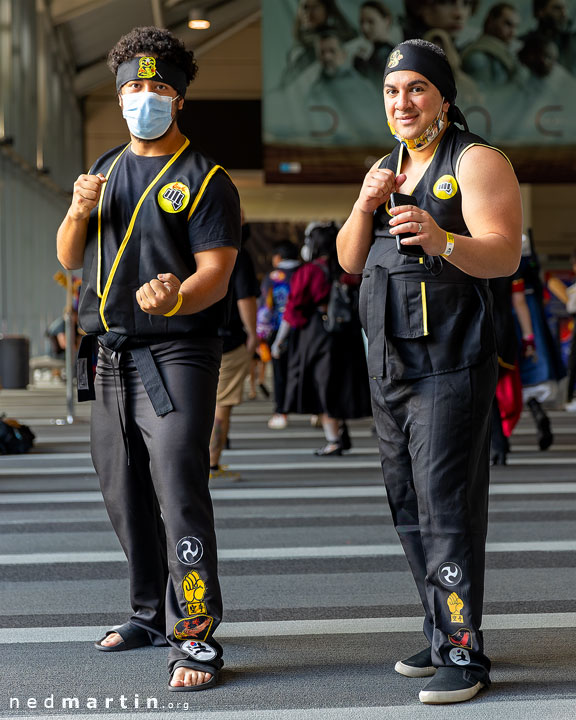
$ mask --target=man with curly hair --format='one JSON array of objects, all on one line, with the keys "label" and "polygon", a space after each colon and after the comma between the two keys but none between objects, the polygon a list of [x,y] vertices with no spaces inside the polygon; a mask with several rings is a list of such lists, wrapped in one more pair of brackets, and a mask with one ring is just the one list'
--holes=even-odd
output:
[{"label": "man with curly hair", "polygon": [[[122,625],[108,631],[95,645],[100,651],[117,652],[148,645],[169,645],[170,690],[192,691],[214,686],[222,661],[222,647],[212,637],[222,615],[212,504],[208,488],[210,431],[213,423],[221,350],[218,328],[224,324],[229,306],[228,284],[240,243],[240,211],[238,194],[226,171],[195,151],[176,123],[188,86],[198,72],[193,54],[168,31],[146,26],[132,30],[118,42],[109,55],[109,67],[115,73],[119,103],[130,133],[130,143],[105,153],[75,182],[72,202],[57,234],[58,258],[66,269],[84,267],[78,322],[87,335],[79,352],[79,395],[95,401],[92,414],[92,456],[110,519],[128,560],[132,617]],[[95,350],[97,357],[95,379],[90,371]]]}]

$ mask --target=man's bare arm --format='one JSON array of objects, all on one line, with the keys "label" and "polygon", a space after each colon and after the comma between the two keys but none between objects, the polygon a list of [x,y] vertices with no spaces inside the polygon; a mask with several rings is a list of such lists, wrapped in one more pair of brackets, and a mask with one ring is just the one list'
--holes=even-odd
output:
[{"label": "man's bare arm", "polygon": [[[454,235],[454,249],[448,260],[467,274],[481,278],[493,278],[511,275],[516,271],[520,260],[522,224],[522,208],[520,191],[516,177],[508,161],[500,153],[483,146],[473,146],[462,157],[458,181],[462,195],[462,213],[471,237]],[[391,214],[395,216],[390,223],[403,238],[403,245],[420,244],[428,255],[439,255],[445,252],[447,242],[446,229],[439,227],[433,218],[424,210],[407,206],[391,209]]]},{"label": "man's bare arm", "polygon": [[96,175],[80,175],[74,185],[72,202],[68,211],[58,230],[57,237],[57,256],[59,261],[65,269],[70,270],[81,268],[83,263],[88,223],[91,210],[98,205],[102,187],[107,179],[101,174]]},{"label": "man's bare arm", "polygon": [[195,253],[196,271],[182,282],[171,273],[162,273],[139,288],[136,292],[137,301],[143,311],[153,315],[163,315],[173,310],[178,300],[178,293],[182,294],[182,303],[175,314],[180,315],[194,314],[203,310],[225,297],[230,277],[236,260],[237,250],[232,247],[222,247]]},{"label": "man's bare arm", "polygon": [[399,188],[405,179],[405,175],[400,175],[397,179],[392,171],[378,168],[379,160],[366,175],[357,200],[350,215],[340,230],[337,239],[338,260],[343,269],[350,273],[361,273],[365,265],[372,241],[373,219],[373,213],[382,204],[388,201],[390,194]]},{"label": "man's bare arm", "polygon": [[257,302],[256,297],[248,297],[237,300],[238,311],[245,331],[247,335],[246,346],[249,352],[253,353],[256,349],[258,338],[256,333],[257,315]]}]

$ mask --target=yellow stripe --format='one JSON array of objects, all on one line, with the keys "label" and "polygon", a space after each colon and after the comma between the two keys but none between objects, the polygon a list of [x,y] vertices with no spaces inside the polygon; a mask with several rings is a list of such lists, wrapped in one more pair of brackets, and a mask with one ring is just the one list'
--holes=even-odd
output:
[{"label": "yellow stripe", "polygon": [[427,315],[427,311],[426,288],[425,283],[423,280],[421,284],[422,312],[423,310],[423,327],[424,335],[426,336],[430,333],[428,332]]},{"label": "yellow stripe", "polygon": [[499,355],[498,357],[498,361],[499,365],[505,368],[511,370],[513,370],[517,367],[513,364],[510,364],[505,362]]},{"label": "yellow stripe", "polygon": [[138,214],[142,204],[153,187],[182,153],[189,144],[189,140],[185,137],[185,141],[172,158],[168,161],[146,189],[140,198],[131,218],[129,225],[121,245],[117,253],[105,286],[100,306],[100,314],[104,327],[108,332],[109,328],[105,320],[104,311],[107,299],[114,276],[124,251],[133,231],[134,225]]},{"label": "yellow stripe", "polygon": [[459,182],[459,169],[461,160],[466,151],[475,146],[484,147],[491,149],[497,152],[503,156],[507,161],[513,169],[512,163],[505,153],[496,147],[485,144],[479,143],[472,143],[465,147],[462,151],[458,157],[455,168],[455,172],[456,178]]},{"label": "yellow stripe", "polygon": [[400,143],[400,146],[397,164],[396,171],[396,176],[400,174],[402,164],[403,156],[404,145]]},{"label": "yellow stripe", "polygon": [[215,165],[207,174],[196,196],[189,212],[187,220],[190,220],[196,208],[199,203],[201,198],[205,191],[208,184],[215,173],[220,169],[222,170],[230,177],[226,170],[220,165]]},{"label": "yellow stripe", "polygon": [[[100,196],[98,207],[97,243],[98,262],[97,269],[97,294],[100,299],[102,297],[101,290],[101,264],[102,259],[101,250],[101,217],[104,194],[106,189],[107,184],[104,184]],[[130,147],[130,142],[118,155],[114,160],[105,176],[107,181],[116,163],[126,150]]]}]

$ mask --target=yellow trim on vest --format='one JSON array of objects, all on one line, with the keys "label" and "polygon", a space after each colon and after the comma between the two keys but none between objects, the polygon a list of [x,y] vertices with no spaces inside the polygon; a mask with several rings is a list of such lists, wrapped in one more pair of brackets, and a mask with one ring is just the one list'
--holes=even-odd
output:
[{"label": "yellow trim on vest", "polygon": [[104,311],[108,295],[118,266],[128,242],[132,234],[136,219],[142,205],[147,196],[154,186],[178,158],[190,143],[187,137],[179,149],[164,166],[146,189],[140,198],[133,213],[128,227],[120,247],[117,253],[105,286],[100,305],[100,317],[107,332],[109,327],[105,320]]},{"label": "yellow trim on vest", "polygon": [[[97,295],[100,299],[102,297],[101,288],[101,218],[103,199],[106,188],[106,184],[103,185],[101,192],[98,207],[97,239],[97,256],[98,260],[97,269]],[[119,159],[130,146],[130,142],[117,156],[112,163],[105,177],[108,179],[114,167]]]},{"label": "yellow trim on vest", "polygon": [[208,184],[215,173],[220,169],[222,170],[230,177],[227,171],[223,167],[219,165],[215,165],[207,174],[193,202],[189,212],[187,220],[190,221],[191,218],[205,191]]},{"label": "yellow trim on vest", "polygon": [[[432,155],[427,164],[423,174],[421,176],[408,194],[413,195],[415,190],[424,176],[426,172],[432,163],[434,159],[436,153],[444,137],[444,134],[440,139],[435,148]],[[397,165],[396,171],[396,175],[401,174],[401,168],[403,159],[403,155],[405,147],[403,144],[400,144],[400,148]]]},{"label": "yellow trim on vest", "polygon": [[497,152],[503,156],[507,161],[510,165],[512,169],[514,169],[512,164],[510,160],[505,153],[496,147],[481,143],[472,143],[465,147],[459,155],[455,165],[455,175],[457,180],[459,181],[459,169],[461,160],[463,156],[470,148],[475,146],[484,147],[491,149]]},{"label": "yellow trim on vest", "polygon": [[423,321],[423,331],[425,336],[429,335],[428,328],[427,308],[426,289],[425,281],[421,281],[421,297],[422,301]]}]

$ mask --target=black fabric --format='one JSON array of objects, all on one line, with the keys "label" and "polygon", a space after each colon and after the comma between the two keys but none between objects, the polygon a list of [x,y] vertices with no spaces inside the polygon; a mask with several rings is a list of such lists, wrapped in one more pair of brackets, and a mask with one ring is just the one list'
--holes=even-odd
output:
[{"label": "black fabric", "polygon": [[0,418],[0,455],[11,454],[22,454],[27,452],[32,449],[35,437],[35,435],[29,427],[13,420],[7,421]]},{"label": "black fabric", "polygon": [[[105,302],[104,316],[111,331],[151,343],[163,338],[176,338],[185,335],[215,336],[219,327],[226,322],[231,296],[194,315],[154,316],[143,312],[137,304],[135,293],[138,287],[154,278],[161,272],[171,272],[183,281],[196,271],[195,253],[226,246],[240,248],[240,213],[238,192],[226,173],[219,169],[212,175],[190,219],[188,216],[198,192],[214,164],[188,146],[154,185],[144,201],[136,218],[133,231],[119,262]],[[160,161],[135,155],[128,148],[117,161],[103,190],[102,213],[102,273],[100,290],[102,294],[117,253],[123,241],[132,214],[142,194],[158,173]],[[79,324],[85,332],[99,334],[106,332],[100,312],[103,300],[97,293],[98,253],[98,209],[94,208],[89,222],[79,309]],[[166,187],[176,182],[187,188],[189,198],[168,211],[159,204]],[[118,147],[102,156],[91,169],[91,173],[106,173],[123,148]],[[170,158],[165,155],[162,168]]]},{"label": "black fabric", "polygon": [[[492,300],[487,281],[466,274],[439,257],[428,260],[428,267],[417,258],[399,254],[396,249],[395,235],[390,232],[388,203],[380,206],[374,214],[373,235],[374,240],[367,259],[360,294],[360,316],[369,341],[368,367],[371,377],[389,376],[395,379],[412,379],[468,367],[484,360],[496,350],[491,306]],[[462,215],[462,197],[456,178],[456,164],[464,149],[475,143],[486,144],[480,137],[461,131],[451,124],[442,138],[432,161],[413,192],[419,207],[429,212],[441,228],[456,234],[470,236]],[[379,164],[396,172],[402,146],[398,146]]]},{"label": "black fabric", "polygon": [[[150,348],[164,385],[174,404],[174,411],[160,418],[154,411],[129,351],[119,352],[116,372],[111,351],[101,346],[98,359],[96,383],[96,401],[92,410],[92,456],[109,516],[128,560],[132,614],[130,622],[149,631],[154,644],[170,643],[169,663],[182,659],[198,660],[182,649],[186,642],[206,642],[214,651],[214,657],[204,664],[207,672],[222,666],[222,647],[211,637],[222,617],[222,603],[218,577],[212,505],[208,488],[209,466],[208,446],[213,420],[222,342],[216,338],[198,338],[153,344]],[[180,540],[189,537],[199,539],[203,549],[201,556],[192,566],[179,561],[176,549]],[[131,464],[127,462],[116,398],[120,386],[126,430],[131,451]],[[198,586],[195,596],[187,595],[183,583],[188,575]],[[211,625],[195,635],[195,627],[206,622],[206,617],[212,620]],[[203,590],[195,578],[189,573],[197,573],[204,586]]]},{"label": "black fabric", "polygon": [[116,89],[119,94],[121,87],[129,81],[151,79],[149,80],[161,81],[174,88],[183,99],[185,96],[188,83],[185,72],[171,63],[165,61],[159,58],[145,57],[136,57],[132,59],[124,62],[118,67],[116,77]]},{"label": "black fabric", "polygon": [[[445,374],[408,381],[375,378],[371,380],[374,418],[378,436],[382,470],[394,523],[414,577],[425,612],[424,632],[432,647],[433,666],[457,666],[453,653],[460,648],[470,655],[466,668],[484,683],[489,682],[490,661],[484,653],[481,625],[482,617],[489,478],[489,414],[497,379],[497,363],[494,355],[477,366]],[[453,613],[447,601],[454,592],[463,605]],[[449,572],[440,573],[445,563]]]},{"label": "black fabric", "polygon": [[493,298],[493,313],[497,351],[499,359],[508,366],[517,366],[519,349],[516,334],[514,316],[512,308],[512,277],[489,279],[489,285]]},{"label": "black fabric", "polygon": [[252,259],[247,250],[243,249],[239,252],[230,281],[231,294],[232,298],[228,323],[219,331],[223,341],[223,353],[230,352],[246,342],[247,337],[237,305],[237,301],[253,297],[257,299],[260,295],[260,288],[255,271]]},{"label": "black fabric", "polygon": [[290,330],[288,342],[288,366],[284,405],[279,411],[285,413],[293,412],[318,414],[325,413],[334,418],[345,419],[366,417],[371,415],[370,394],[367,378],[366,359],[359,324],[351,325],[346,332],[332,334],[326,333],[321,312],[317,310],[304,328]]}]

